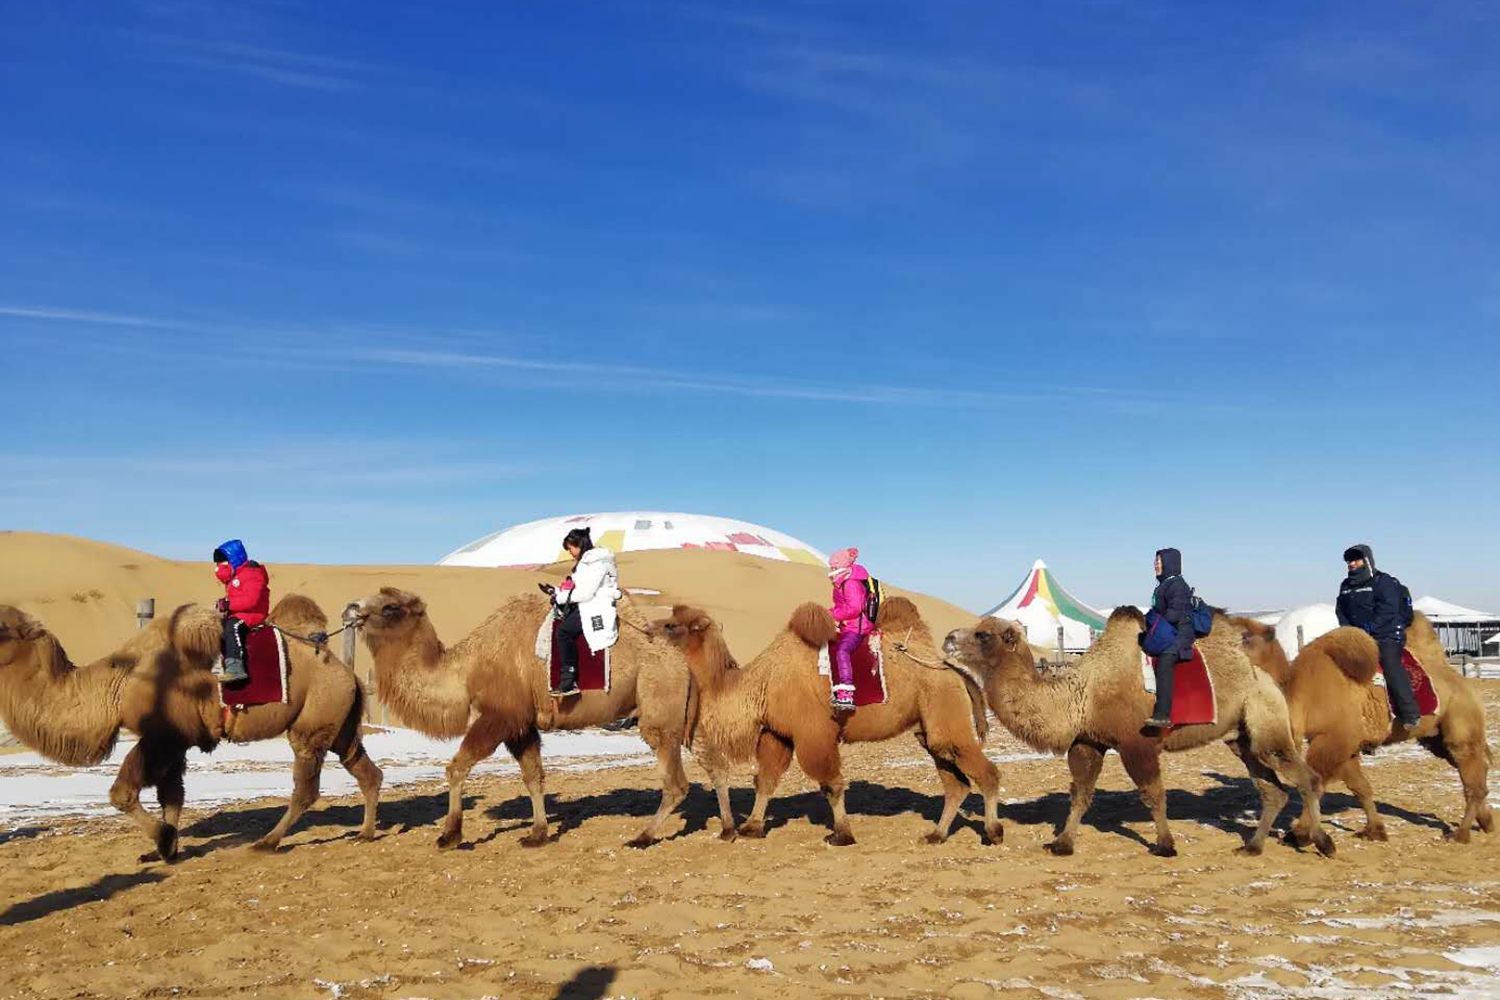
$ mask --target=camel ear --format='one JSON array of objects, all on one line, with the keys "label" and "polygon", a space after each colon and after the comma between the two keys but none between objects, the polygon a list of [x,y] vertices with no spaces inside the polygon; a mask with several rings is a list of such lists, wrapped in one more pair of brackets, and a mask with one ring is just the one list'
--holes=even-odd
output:
[{"label": "camel ear", "polygon": [[689,626],[691,632],[700,633],[705,632],[711,629],[714,624],[713,620],[707,616],[698,616]]},{"label": "camel ear", "polygon": [[1001,638],[1007,647],[1014,648],[1018,645],[1022,638],[1017,628],[1013,625],[1008,625],[1002,633]]}]

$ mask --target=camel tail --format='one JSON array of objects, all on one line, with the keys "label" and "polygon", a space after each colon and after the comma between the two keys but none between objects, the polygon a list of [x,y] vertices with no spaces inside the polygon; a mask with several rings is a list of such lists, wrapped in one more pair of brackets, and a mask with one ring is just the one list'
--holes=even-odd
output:
[{"label": "camel tail", "polygon": [[795,609],[788,623],[788,627],[805,643],[814,648],[825,646],[837,636],[838,628],[831,614],[819,604],[808,602]]},{"label": "camel tail", "polygon": [[331,748],[343,763],[350,764],[364,753],[360,730],[364,719],[367,698],[363,684],[356,677],[353,699]]},{"label": "camel tail", "polygon": [[686,702],[682,744],[684,748],[691,749],[700,713],[700,694],[698,688],[691,675],[688,676],[688,694]]}]

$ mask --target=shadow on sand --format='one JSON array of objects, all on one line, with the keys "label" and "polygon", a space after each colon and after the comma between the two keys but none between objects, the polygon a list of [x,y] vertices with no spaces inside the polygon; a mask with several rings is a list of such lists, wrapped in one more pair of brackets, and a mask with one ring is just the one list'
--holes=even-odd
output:
[{"label": "shadow on sand", "polygon": [[567,981],[560,985],[555,995],[555,1000],[600,1000],[607,995],[609,987],[617,976],[617,968],[610,966],[589,966],[580,970]]},{"label": "shadow on sand", "polygon": [[13,926],[25,923],[84,904],[106,900],[120,892],[142,885],[163,882],[167,876],[156,870],[146,870],[133,873],[107,875],[86,886],[52,891],[14,904],[0,914],[0,926]]}]

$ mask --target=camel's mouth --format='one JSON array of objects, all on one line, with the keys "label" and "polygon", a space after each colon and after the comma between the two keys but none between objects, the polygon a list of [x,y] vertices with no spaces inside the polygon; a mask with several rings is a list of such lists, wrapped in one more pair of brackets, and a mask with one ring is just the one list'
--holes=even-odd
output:
[{"label": "camel's mouth", "polygon": [[363,605],[359,602],[351,602],[345,606],[341,615],[341,623],[346,627],[362,627],[370,619],[370,614],[363,609]]}]

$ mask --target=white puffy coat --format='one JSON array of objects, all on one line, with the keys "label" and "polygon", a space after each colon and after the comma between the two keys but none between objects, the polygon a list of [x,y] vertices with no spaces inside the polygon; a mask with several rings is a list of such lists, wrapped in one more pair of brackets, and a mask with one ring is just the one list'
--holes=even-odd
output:
[{"label": "white puffy coat", "polygon": [[584,554],[571,575],[574,585],[571,590],[557,589],[555,600],[559,608],[564,610],[575,603],[579,609],[584,635],[591,650],[598,652],[613,646],[618,639],[619,633],[618,617],[615,605],[621,596],[617,567],[613,553],[607,548],[595,547]]}]

